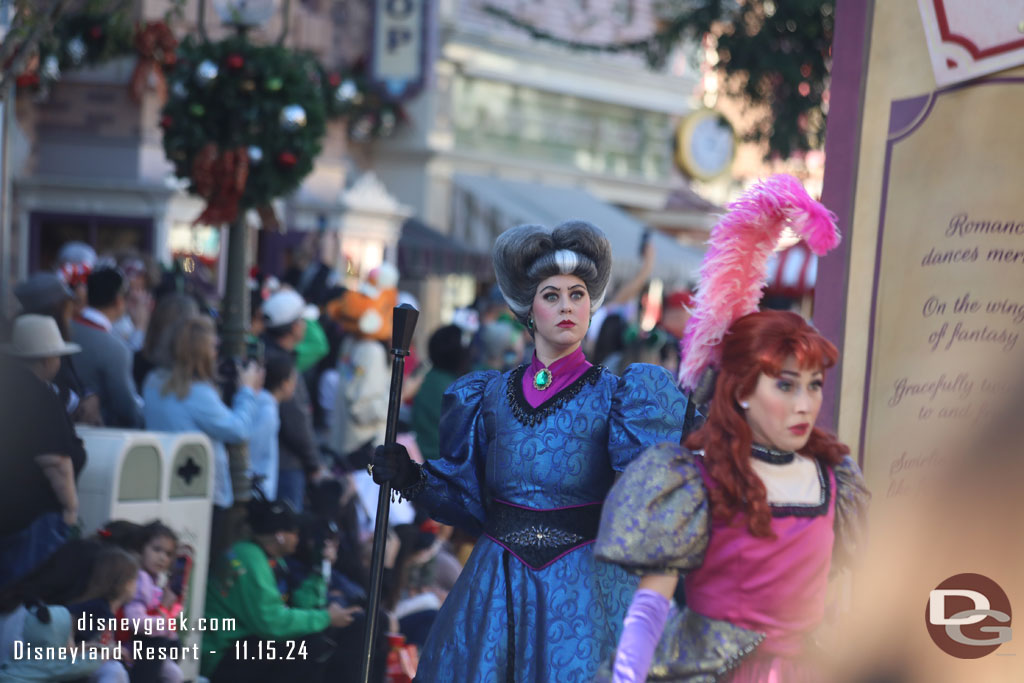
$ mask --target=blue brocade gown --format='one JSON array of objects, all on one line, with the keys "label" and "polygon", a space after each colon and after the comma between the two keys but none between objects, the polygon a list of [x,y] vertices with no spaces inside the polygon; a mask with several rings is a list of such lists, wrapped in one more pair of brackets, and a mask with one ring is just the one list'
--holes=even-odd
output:
[{"label": "blue brocade gown", "polygon": [[[663,442],[679,443],[686,402],[668,371],[652,365],[632,365],[620,379],[600,367],[589,368],[577,381],[535,409],[526,402],[519,385],[525,366],[507,373],[479,372],[463,377],[446,390],[440,429],[440,459],[426,463],[426,486],[414,502],[437,520],[481,535],[493,498],[533,509],[559,508],[603,501],[616,475],[648,447]],[[482,536],[436,619],[419,661],[417,682],[568,682],[593,680],[601,661],[612,656],[638,580],[617,565],[595,561],[592,543],[574,549],[540,570],[529,567],[487,536]],[[508,566],[515,652],[509,654],[509,615],[504,564]]]}]

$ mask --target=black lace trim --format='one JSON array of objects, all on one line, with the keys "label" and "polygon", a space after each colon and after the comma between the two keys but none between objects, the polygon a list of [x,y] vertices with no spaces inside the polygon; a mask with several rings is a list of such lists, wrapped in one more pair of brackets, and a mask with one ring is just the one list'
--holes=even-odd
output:
[{"label": "black lace trim", "polygon": [[780,465],[792,463],[795,457],[795,453],[790,451],[780,451],[756,444],[752,444],[752,457],[767,463]]},{"label": "black lace trim", "polygon": [[417,478],[415,482],[408,486],[397,491],[393,491],[393,499],[397,493],[398,500],[412,501],[420,494],[425,487],[427,478],[424,466],[416,464],[417,472]]},{"label": "black lace trim", "polygon": [[821,488],[821,501],[816,504],[800,504],[796,503],[778,504],[770,503],[772,517],[816,517],[828,513],[832,493],[830,480],[819,461],[814,459]]},{"label": "black lace trim", "polygon": [[517,420],[526,426],[533,426],[541,422],[576,396],[586,384],[595,385],[604,370],[603,366],[596,365],[589,368],[571,384],[535,408],[526,400],[522,386],[522,380],[527,368],[525,364],[520,366],[511,372],[507,381],[506,394],[510,409]]}]

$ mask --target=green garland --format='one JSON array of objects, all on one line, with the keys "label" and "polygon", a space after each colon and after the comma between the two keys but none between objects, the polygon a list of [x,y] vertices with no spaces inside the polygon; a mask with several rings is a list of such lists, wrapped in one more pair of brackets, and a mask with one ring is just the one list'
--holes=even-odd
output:
[{"label": "green garland", "polygon": [[[578,52],[603,53],[613,53],[636,52],[643,54],[649,66],[656,69],[663,67],[672,49],[687,32],[694,33],[694,26],[702,21],[704,12],[699,9],[660,23],[656,31],[646,38],[628,41],[605,43],[592,43],[561,38],[549,32],[519,18],[505,9],[492,5],[485,4],[482,8],[484,12],[502,20],[516,28],[527,32],[533,39],[550,43]],[[716,3],[722,0],[712,0]]]},{"label": "green garland", "polygon": [[[351,140],[362,142],[391,135],[407,118],[401,105],[371,86],[361,65],[328,71],[309,54],[297,53],[279,46],[257,46],[235,36],[216,43],[189,38],[178,47],[176,64],[167,70],[168,98],[160,118],[165,152],[178,177],[191,181],[190,190],[195,191],[193,172],[197,154],[211,142],[221,151],[245,148],[249,156],[248,176],[240,204],[241,208],[259,207],[298,188],[320,152],[327,119],[345,118]],[[63,71],[103,62],[117,56],[134,53],[134,31],[125,12],[102,12],[86,6],[86,10],[61,17],[50,36],[40,43],[38,67],[18,77],[17,85],[47,92]]]},{"label": "green garland", "polygon": [[16,80],[20,87],[36,88],[44,92],[61,77],[61,73],[86,66],[100,64],[116,57],[133,53],[133,29],[125,11],[111,12],[87,10],[63,15],[54,25],[52,33],[39,42],[39,60],[36,68],[19,76]]},{"label": "green garland", "polygon": [[724,77],[726,91],[767,112],[744,135],[746,139],[768,143],[768,157],[787,157],[823,146],[829,82],[830,51],[834,28],[835,0],[748,0],[738,3],[733,0],[655,0],[655,11],[663,18],[649,37],[639,40],[598,44],[564,39],[525,21],[500,7],[484,4],[484,11],[527,33],[534,39],[551,43],[577,52],[604,53],[637,52],[643,54],[651,68],[661,68],[675,46],[686,36],[697,40],[710,33],[718,35],[718,70]]},{"label": "green garland", "polygon": [[363,64],[358,63],[353,67],[344,67],[329,71],[321,69],[321,76],[324,87],[325,104],[328,118],[345,118],[350,139],[359,142],[365,142],[373,138],[389,137],[407,117],[400,103],[385,96],[381,90],[372,87]]},{"label": "green garland", "polygon": [[249,159],[248,179],[240,203],[241,208],[259,207],[280,196],[293,192],[312,169],[326,129],[326,114],[321,71],[314,59],[279,46],[257,46],[235,36],[219,42],[201,42],[190,37],[179,46],[177,63],[168,75],[169,97],[161,118],[165,153],[174,165],[176,176],[193,182],[190,189],[194,191],[193,165],[200,150],[212,142],[220,150],[246,148]]}]

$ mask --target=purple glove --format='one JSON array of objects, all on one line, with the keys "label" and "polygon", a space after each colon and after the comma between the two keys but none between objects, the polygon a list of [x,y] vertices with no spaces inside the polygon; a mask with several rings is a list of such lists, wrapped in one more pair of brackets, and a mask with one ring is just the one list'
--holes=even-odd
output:
[{"label": "purple glove", "polygon": [[635,594],[625,619],[623,632],[619,642],[613,668],[613,683],[642,683],[646,680],[655,649],[661,637],[671,606],[669,599],[656,591],[640,588]]}]

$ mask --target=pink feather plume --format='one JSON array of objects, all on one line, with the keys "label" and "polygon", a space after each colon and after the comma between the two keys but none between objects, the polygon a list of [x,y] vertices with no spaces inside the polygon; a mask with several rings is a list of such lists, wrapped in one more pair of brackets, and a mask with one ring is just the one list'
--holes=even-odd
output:
[{"label": "pink feather plume", "polygon": [[786,225],[803,238],[810,250],[820,256],[839,244],[840,236],[835,224],[835,216],[821,204],[810,197],[797,179],[787,174],[776,174],[756,184],[727,206],[728,211],[712,230],[708,249],[702,262],[700,282],[692,315],[681,343],[683,361],[678,375],[683,390],[693,391],[707,366],[717,366],[720,359],[719,344],[731,324],[740,317],[757,311],[765,281],[767,263]]}]

